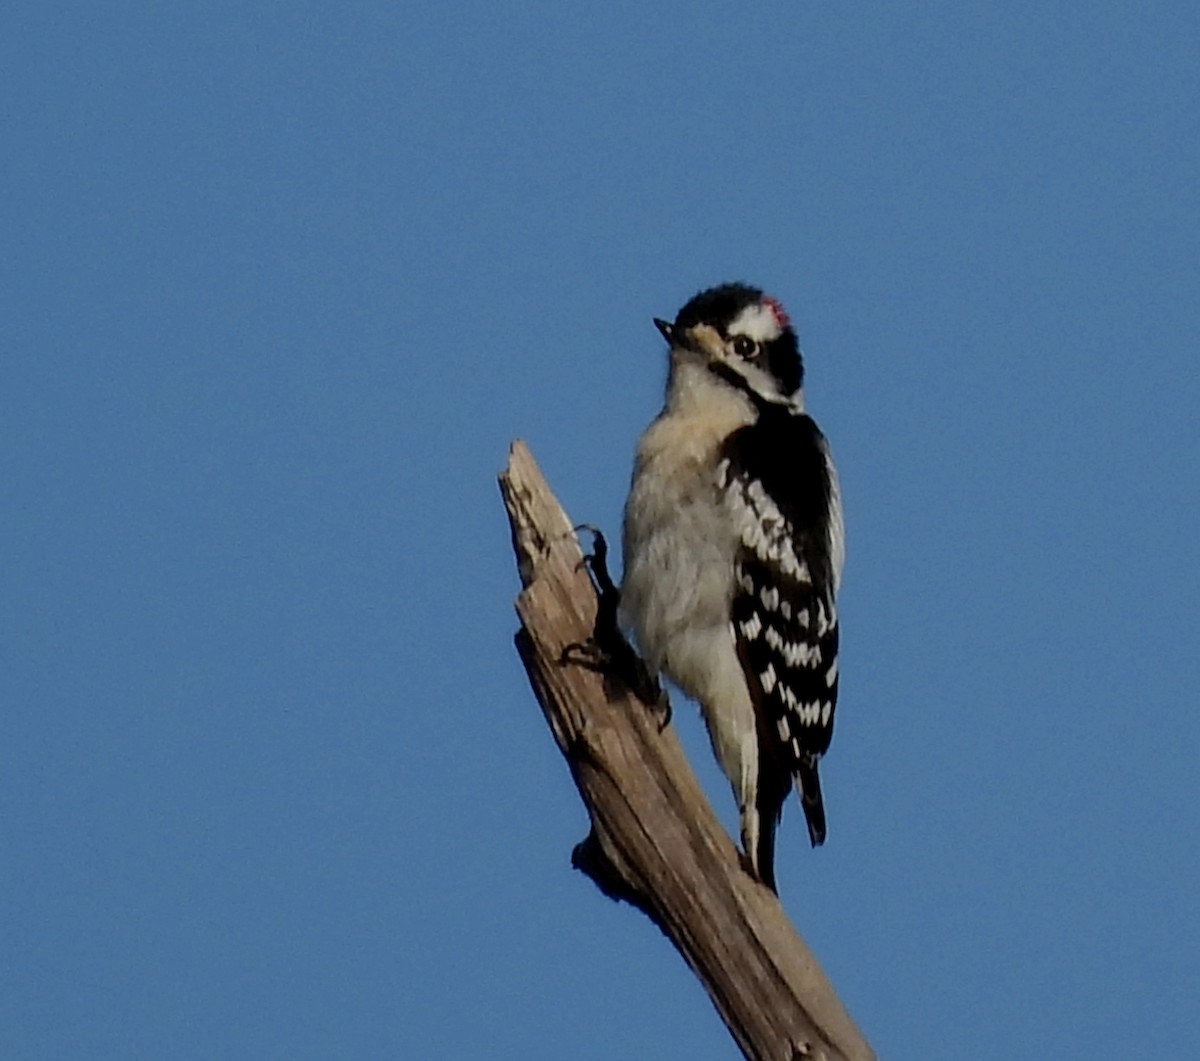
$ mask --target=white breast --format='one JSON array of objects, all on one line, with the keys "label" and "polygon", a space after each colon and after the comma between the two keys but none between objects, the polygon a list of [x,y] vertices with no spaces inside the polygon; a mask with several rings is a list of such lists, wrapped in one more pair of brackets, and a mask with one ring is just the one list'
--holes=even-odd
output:
[{"label": "white breast", "polygon": [[669,408],[641,436],[624,523],[624,572],[620,608],[648,665],[669,678],[703,708],[715,753],[736,791],[740,805],[745,805],[757,774],[754,719],[730,624],[739,533],[718,495],[716,471],[720,446],[731,432],[746,423],[750,413],[737,403],[705,403],[702,410]]},{"label": "white breast", "polygon": [[738,542],[737,531],[718,498],[716,473],[719,449],[731,432],[750,422],[754,413],[743,399],[701,369],[674,365],[667,408],[639,440],[632,485],[625,512],[622,610],[651,666],[664,671],[694,696],[671,665],[671,642],[686,632],[728,627],[733,585],[733,564]]}]

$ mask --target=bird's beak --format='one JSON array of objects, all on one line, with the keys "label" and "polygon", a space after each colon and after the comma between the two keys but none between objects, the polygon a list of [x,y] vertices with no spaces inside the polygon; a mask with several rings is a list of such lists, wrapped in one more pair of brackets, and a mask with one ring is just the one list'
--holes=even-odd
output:
[{"label": "bird's beak", "polygon": [[654,324],[669,344],[673,343],[674,327],[672,323],[658,318],[654,318]]}]

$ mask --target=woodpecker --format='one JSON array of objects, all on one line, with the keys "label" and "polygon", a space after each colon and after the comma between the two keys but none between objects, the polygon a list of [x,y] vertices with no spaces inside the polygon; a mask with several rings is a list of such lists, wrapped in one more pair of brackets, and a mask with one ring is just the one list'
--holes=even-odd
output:
[{"label": "woodpecker", "polygon": [[775,832],[793,782],[798,790],[813,847],[823,844],[827,831],[817,763],[830,744],[838,690],[838,625],[836,602],[844,559],[844,530],[839,484],[827,441],[804,407],[803,364],[795,333],[781,304],[755,287],[729,282],[699,293],[681,308],[674,321],[653,321],[669,345],[669,366],[664,408],[640,438],[624,517],[621,613],[652,673],[665,675],[700,706],[716,758],[730,782],[739,808],[742,846],[751,871],[774,892]]}]

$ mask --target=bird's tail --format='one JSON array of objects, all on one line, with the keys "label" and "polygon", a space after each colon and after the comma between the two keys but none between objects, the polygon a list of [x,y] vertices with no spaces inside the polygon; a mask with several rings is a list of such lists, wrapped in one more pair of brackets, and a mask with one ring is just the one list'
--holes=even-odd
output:
[{"label": "bird's tail", "polygon": [[803,810],[805,815],[811,843],[814,848],[824,843],[826,836],[826,821],[816,759],[801,761],[796,768],[796,778]]},{"label": "bird's tail", "polygon": [[759,820],[760,831],[756,848],[753,854],[752,867],[761,882],[773,892],[777,893],[777,888],[774,871],[775,839],[779,816],[775,811],[760,815]]}]

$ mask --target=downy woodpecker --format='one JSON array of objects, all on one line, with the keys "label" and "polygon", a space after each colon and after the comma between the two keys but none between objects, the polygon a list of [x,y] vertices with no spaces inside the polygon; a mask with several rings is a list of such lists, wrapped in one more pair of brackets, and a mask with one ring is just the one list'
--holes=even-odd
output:
[{"label": "downy woodpecker", "polygon": [[739,806],[742,845],[753,873],[774,891],[774,834],[793,781],[798,788],[813,847],[825,841],[826,827],[817,763],[830,744],[838,687],[838,623],[835,604],[844,558],[844,531],[838,481],[826,440],[804,409],[803,366],[795,334],[779,302],[744,284],[724,284],[694,296],[672,322],[654,321],[670,346],[665,406],[640,439],[624,517],[621,609],[652,672],[664,674],[700,705],[717,760],[730,781]]}]

